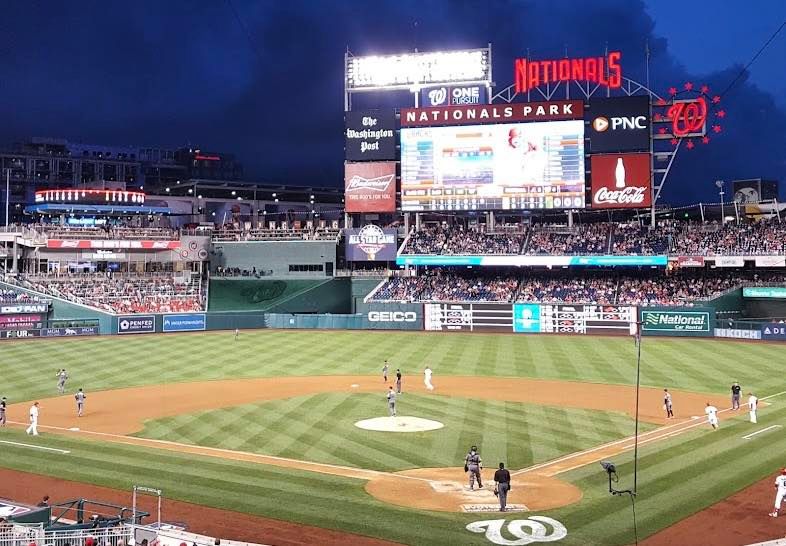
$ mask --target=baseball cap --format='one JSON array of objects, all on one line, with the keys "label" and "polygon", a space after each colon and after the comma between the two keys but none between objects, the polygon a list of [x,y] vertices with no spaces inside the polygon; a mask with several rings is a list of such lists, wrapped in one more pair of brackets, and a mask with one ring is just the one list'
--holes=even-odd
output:
[{"label": "baseball cap", "polygon": [[781,471],[782,474],[786,474],[786,468],[783,468]]}]

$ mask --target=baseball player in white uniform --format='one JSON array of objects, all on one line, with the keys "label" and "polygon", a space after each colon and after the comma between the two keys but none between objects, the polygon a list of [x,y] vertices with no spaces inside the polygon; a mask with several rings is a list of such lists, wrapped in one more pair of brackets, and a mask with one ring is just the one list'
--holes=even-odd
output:
[{"label": "baseball player in white uniform", "polygon": [[714,406],[707,402],[705,412],[707,414],[709,423],[714,429],[718,429],[719,424],[718,419],[717,412],[718,414],[718,409]]},{"label": "baseball player in white uniform", "polygon": [[39,402],[35,402],[30,408],[29,413],[30,426],[25,430],[28,435],[33,434],[31,435],[37,436],[38,434],[37,427],[38,423],[39,411]]},{"label": "baseball player in white uniform", "polygon": [[774,509],[769,515],[772,517],[778,517],[779,510],[784,497],[786,497],[786,468],[781,470],[781,475],[776,478],[774,483],[776,488],[776,496],[775,500]]},{"label": "baseball player in white uniform", "polygon": [[758,398],[752,393],[748,393],[749,396],[748,401],[749,412],[750,418],[750,422],[756,424],[757,422],[757,414]]},{"label": "baseball player in white uniform", "polygon": [[425,366],[427,367],[424,370],[424,383],[428,391],[434,391],[434,387],[432,383],[432,373],[433,373],[429,366]]}]

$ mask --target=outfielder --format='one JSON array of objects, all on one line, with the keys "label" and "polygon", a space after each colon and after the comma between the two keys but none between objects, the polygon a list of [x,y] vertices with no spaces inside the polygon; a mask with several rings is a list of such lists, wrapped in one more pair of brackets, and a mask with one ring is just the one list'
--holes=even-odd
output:
[{"label": "outfielder", "polygon": [[424,383],[428,391],[434,391],[434,387],[431,380],[432,380],[432,373],[433,373],[429,366],[426,366],[425,370],[424,371]]},{"label": "outfielder", "polygon": [[783,499],[786,495],[786,468],[781,470],[781,475],[775,478],[776,495],[774,509],[769,515],[772,517],[778,517],[779,510]]},{"label": "outfielder", "polygon": [[705,413],[707,414],[709,423],[714,429],[718,429],[719,423],[717,414],[719,410],[714,406],[707,402],[705,409]]},{"label": "outfielder", "polygon": [[750,419],[750,422],[756,424],[757,422],[757,414],[758,398],[752,393],[748,393],[749,396],[748,403]]},{"label": "outfielder", "polygon": [[239,330],[237,327],[234,332],[234,340],[237,341],[239,337]]},{"label": "outfielder", "polygon": [[465,472],[469,472],[469,486],[470,490],[474,490],[474,484],[476,478],[477,480],[479,489],[483,487],[481,479],[482,461],[477,451],[477,446],[472,446],[465,458],[465,467],[464,465]]},{"label": "outfielder", "polygon": [[81,387],[74,397],[76,401],[77,409],[77,413],[78,417],[84,416],[83,415],[84,404],[86,396]]},{"label": "outfielder", "polygon": [[37,436],[38,434],[37,429],[39,413],[39,402],[36,401],[30,408],[29,413],[30,426],[25,430],[28,435],[33,434],[31,435]]},{"label": "outfielder", "polygon": [[387,395],[389,414],[392,418],[396,416],[396,392],[394,391],[392,386],[390,386]]},{"label": "outfielder", "polygon": [[60,369],[56,374],[57,380],[58,378],[57,386],[59,394],[64,394],[65,390],[65,385],[68,378],[68,375],[65,369]]},{"label": "outfielder", "polygon": [[382,370],[383,381],[387,384],[389,366],[387,360],[385,360]]},{"label": "outfielder", "polygon": [[6,397],[2,397],[2,399],[0,399],[0,427],[5,427],[6,425],[6,407],[7,409]]}]

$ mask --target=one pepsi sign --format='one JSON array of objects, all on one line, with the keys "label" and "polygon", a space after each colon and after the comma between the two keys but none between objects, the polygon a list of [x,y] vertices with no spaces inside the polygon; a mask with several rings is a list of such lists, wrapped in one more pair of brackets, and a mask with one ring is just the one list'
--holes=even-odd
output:
[{"label": "one pepsi sign", "polygon": [[420,97],[420,107],[454,106],[463,105],[479,105],[488,103],[488,95],[486,87],[481,85],[473,85],[469,86],[442,86],[422,89]]}]

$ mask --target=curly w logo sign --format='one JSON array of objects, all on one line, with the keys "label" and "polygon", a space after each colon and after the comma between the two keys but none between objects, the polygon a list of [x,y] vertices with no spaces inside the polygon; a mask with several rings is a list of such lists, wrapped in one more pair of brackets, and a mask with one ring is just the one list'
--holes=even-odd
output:
[{"label": "curly w logo sign", "polygon": [[[555,542],[561,540],[567,536],[567,530],[563,524],[551,518],[543,516],[531,516],[527,519],[513,520],[507,523],[507,528],[505,528],[506,519],[484,520],[471,523],[466,526],[467,530],[474,533],[484,533],[487,540],[495,544],[505,546],[521,546],[536,543]],[[503,537],[503,531],[516,538],[513,540]]]}]

